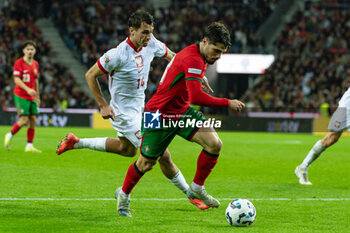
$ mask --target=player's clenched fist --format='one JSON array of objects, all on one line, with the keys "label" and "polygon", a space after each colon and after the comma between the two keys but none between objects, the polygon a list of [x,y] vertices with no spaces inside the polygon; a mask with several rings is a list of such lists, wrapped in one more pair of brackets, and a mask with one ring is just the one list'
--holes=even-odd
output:
[{"label": "player's clenched fist", "polygon": [[242,102],[238,100],[234,99],[235,100],[229,100],[230,102],[229,109],[232,111],[238,111],[240,112],[245,106],[246,105]]},{"label": "player's clenched fist", "polygon": [[112,118],[110,119],[114,120],[116,115],[112,107],[108,105],[100,108],[100,112],[102,116],[105,119],[107,119]]}]

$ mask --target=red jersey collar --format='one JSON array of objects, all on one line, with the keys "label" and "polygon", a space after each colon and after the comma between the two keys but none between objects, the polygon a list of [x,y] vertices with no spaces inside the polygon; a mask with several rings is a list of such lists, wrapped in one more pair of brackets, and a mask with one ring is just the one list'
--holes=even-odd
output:
[{"label": "red jersey collar", "polygon": [[129,45],[131,47],[136,51],[134,52],[138,52],[137,53],[141,51],[142,49],[144,47],[141,47],[141,49],[137,50],[136,46],[132,43],[128,35],[126,43],[127,42]]}]

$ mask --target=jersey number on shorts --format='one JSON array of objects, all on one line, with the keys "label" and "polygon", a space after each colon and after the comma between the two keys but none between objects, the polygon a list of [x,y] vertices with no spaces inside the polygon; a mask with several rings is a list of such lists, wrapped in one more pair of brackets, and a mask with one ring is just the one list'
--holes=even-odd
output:
[{"label": "jersey number on shorts", "polygon": [[30,74],[23,74],[23,82],[30,82]]},{"label": "jersey number on shorts", "polygon": [[138,80],[138,84],[137,89],[139,89],[141,85],[142,88],[144,85],[144,77],[141,78],[143,79],[138,79],[137,82]]}]

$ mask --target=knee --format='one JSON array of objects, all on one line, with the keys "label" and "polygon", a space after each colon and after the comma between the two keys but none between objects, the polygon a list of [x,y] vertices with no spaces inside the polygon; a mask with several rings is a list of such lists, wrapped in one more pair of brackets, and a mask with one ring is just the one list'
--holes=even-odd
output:
[{"label": "knee", "polygon": [[207,149],[206,149],[209,153],[218,154],[220,153],[221,149],[223,144],[220,138],[216,138],[216,140],[214,140],[209,144]]},{"label": "knee", "polygon": [[143,173],[144,173],[151,170],[151,168],[152,170],[155,164],[156,164],[156,160],[152,161],[154,160],[146,160],[148,161],[144,161],[138,164],[137,165],[139,170]]},{"label": "knee", "polygon": [[28,123],[28,117],[20,117],[18,122],[20,125],[24,125]]},{"label": "knee", "polygon": [[125,145],[122,146],[121,154],[128,157],[133,157],[137,154],[137,150],[139,150],[135,147],[130,145],[129,146]]}]

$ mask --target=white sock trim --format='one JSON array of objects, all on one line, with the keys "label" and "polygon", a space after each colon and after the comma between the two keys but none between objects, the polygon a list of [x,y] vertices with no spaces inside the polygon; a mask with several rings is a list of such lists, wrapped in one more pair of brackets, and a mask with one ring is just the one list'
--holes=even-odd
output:
[{"label": "white sock trim", "polygon": [[184,193],[186,193],[189,188],[189,186],[186,181],[183,175],[180,170],[174,175],[175,176],[171,179],[169,179],[172,184],[173,184],[180,190]]},{"label": "white sock trim", "polygon": [[200,191],[204,189],[204,186],[203,185],[199,185],[194,182],[192,182],[191,187],[192,190],[196,192],[196,191]]},{"label": "white sock trim", "polygon": [[93,150],[100,151],[106,151],[106,143],[107,137],[103,138],[86,138],[80,139],[80,141],[74,144],[74,149],[88,148]]},{"label": "white sock trim", "polygon": [[120,195],[124,198],[130,198],[130,194],[125,194],[121,188]]},{"label": "white sock trim", "polygon": [[305,158],[300,166],[300,167],[305,168],[307,169],[321,154],[325,149],[322,144],[321,140],[318,140],[314,145]]}]

